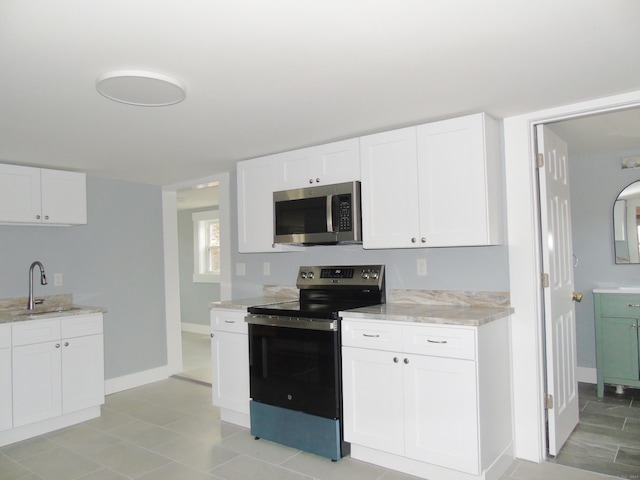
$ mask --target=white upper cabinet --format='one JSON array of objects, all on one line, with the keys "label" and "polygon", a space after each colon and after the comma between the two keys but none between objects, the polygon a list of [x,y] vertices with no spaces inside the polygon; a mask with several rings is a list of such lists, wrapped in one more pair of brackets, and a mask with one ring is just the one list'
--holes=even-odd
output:
[{"label": "white upper cabinet", "polygon": [[242,253],[265,252],[276,252],[295,248],[274,244],[273,192],[276,191],[275,185],[276,163],[273,156],[267,156],[237,163],[238,227],[238,251]]},{"label": "white upper cabinet", "polygon": [[493,245],[503,242],[502,197],[502,184],[498,129],[496,121],[483,113],[361,137],[362,206],[363,216],[363,248],[398,248]]},{"label": "white upper cabinet", "polygon": [[360,167],[359,144],[358,138],[346,140],[273,155],[276,165],[276,191],[308,187],[315,185],[325,185],[360,180]]},{"label": "white upper cabinet", "polygon": [[82,173],[61,171],[20,166],[0,164],[0,223],[11,224],[27,224],[74,225],[87,223],[86,184],[86,176]]}]

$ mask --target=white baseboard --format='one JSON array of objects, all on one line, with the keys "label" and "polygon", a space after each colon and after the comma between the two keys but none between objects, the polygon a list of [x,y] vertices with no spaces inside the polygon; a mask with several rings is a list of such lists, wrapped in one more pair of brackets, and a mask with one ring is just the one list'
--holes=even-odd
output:
[{"label": "white baseboard", "polygon": [[157,368],[131,374],[111,379],[105,380],[105,394],[107,395],[134,388],[168,378],[167,366],[163,366]]},{"label": "white baseboard", "polygon": [[211,326],[207,325],[188,323],[183,322],[181,325],[181,330],[187,332],[194,333],[203,334],[207,335],[211,333]]},{"label": "white baseboard", "polygon": [[597,372],[596,368],[581,367],[577,367],[576,372],[577,381],[585,383],[596,384],[597,382]]}]

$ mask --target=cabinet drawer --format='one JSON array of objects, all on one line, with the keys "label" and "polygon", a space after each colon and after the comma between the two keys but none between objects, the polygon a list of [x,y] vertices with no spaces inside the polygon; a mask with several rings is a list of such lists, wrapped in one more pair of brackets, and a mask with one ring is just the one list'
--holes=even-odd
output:
[{"label": "cabinet drawer", "polygon": [[60,319],[41,320],[25,321],[13,324],[12,329],[12,345],[14,346],[34,344],[56,340],[60,339]]},{"label": "cabinet drawer", "polygon": [[424,355],[473,360],[476,358],[475,343],[475,330],[470,330],[446,327],[424,326],[405,326],[403,329],[403,352]]},{"label": "cabinet drawer", "polygon": [[210,314],[211,320],[211,329],[214,330],[235,333],[248,334],[248,327],[245,318],[246,312],[239,310],[226,310],[212,309]]},{"label": "cabinet drawer", "polygon": [[600,308],[601,316],[607,317],[640,318],[640,296],[631,294],[600,294]]},{"label": "cabinet drawer", "polygon": [[7,348],[11,347],[11,324],[0,324],[0,348]]},{"label": "cabinet drawer", "polygon": [[356,347],[392,351],[399,351],[402,347],[402,327],[373,321],[369,322],[353,322],[346,320],[342,320],[342,345]]},{"label": "cabinet drawer", "polygon": [[92,315],[81,315],[69,317],[61,319],[61,338],[69,338],[99,334],[103,333],[103,319],[102,314],[94,314]]}]

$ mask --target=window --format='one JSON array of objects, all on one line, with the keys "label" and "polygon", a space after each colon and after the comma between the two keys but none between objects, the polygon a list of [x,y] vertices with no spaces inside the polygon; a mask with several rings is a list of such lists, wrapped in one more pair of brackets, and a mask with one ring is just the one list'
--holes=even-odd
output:
[{"label": "window", "polygon": [[194,271],[193,282],[203,282],[218,283],[220,280],[220,231],[219,216],[217,211],[193,212],[192,217],[194,228]]}]

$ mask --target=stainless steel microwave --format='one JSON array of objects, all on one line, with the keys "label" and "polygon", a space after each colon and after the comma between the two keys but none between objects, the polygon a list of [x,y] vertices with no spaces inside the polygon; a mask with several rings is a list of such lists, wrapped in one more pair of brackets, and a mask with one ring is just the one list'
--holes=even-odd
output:
[{"label": "stainless steel microwave", "polygon": [[361,186],[359,181],[273,192],[274,210],[274,244],[325,245],[344,243],[362,243],[361,224]]}]

